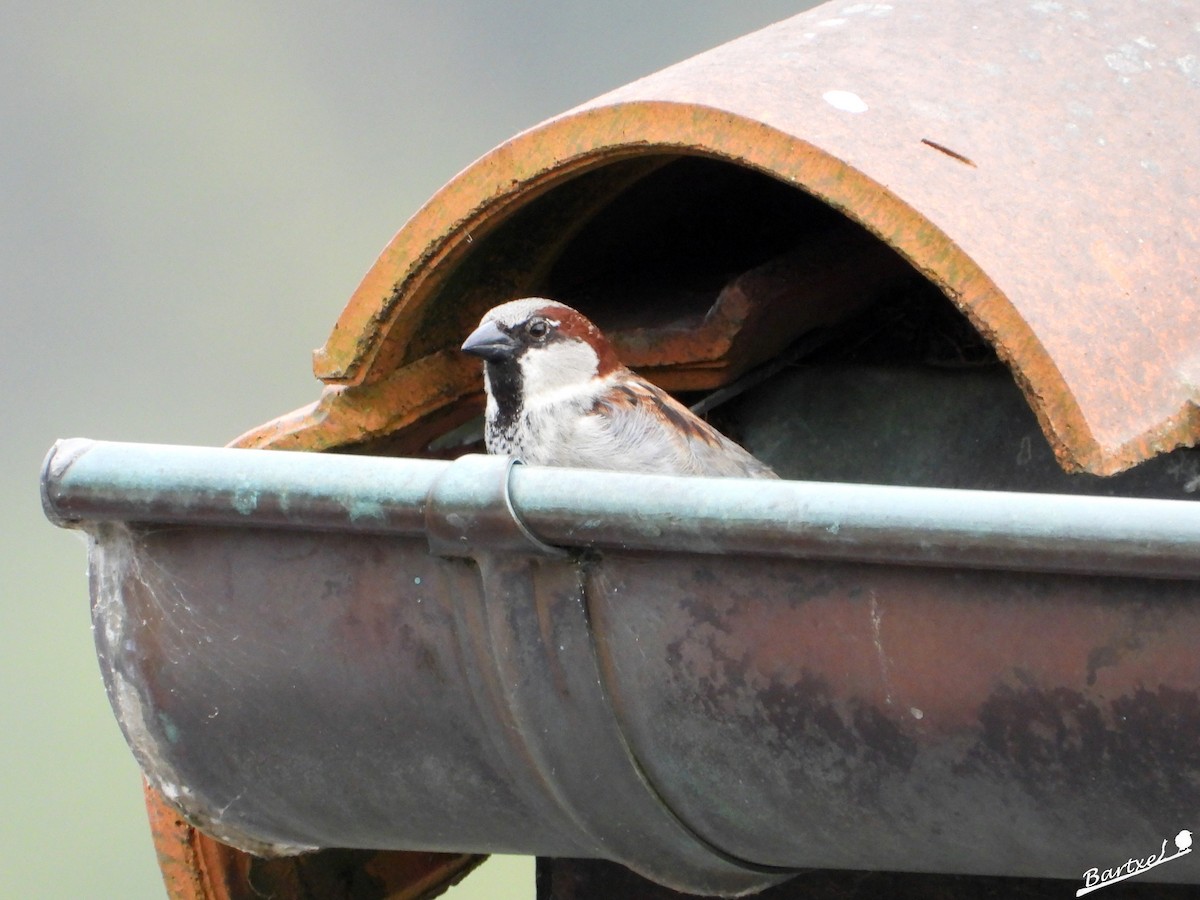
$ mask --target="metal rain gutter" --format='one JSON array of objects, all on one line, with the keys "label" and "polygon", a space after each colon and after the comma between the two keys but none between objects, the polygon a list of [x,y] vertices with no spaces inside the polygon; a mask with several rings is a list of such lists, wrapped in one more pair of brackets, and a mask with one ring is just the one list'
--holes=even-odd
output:
[{"label": "metal rain gutter", "polygon": [[[1162,500],[791,481],[674,477],[589,470],[512,467],[507,459],[472,455],[451,463],[427,460],[104,442],[79,439],[58,441],[47,460],[43,483],[46,514],[58,524],[123,521],[314,529],[320,531],[428,535],[433,553],[463,557],[475,550],[539,550],[518,528],[523,523],[542,542],[559,547],[756,555],[964,567],[1177,578],[1200,578],[1200,504]],[[515,531],[517,538],[498,545],[489,532]]]},{"label": "metal rain gutter", "polygon": [[[1070,877],[1190,826],[1200,802],[1200,507],[1189,502],[814,483],[676,478],[510,465],[504,458],[467,456],[453,462],[73,441],[52,448],[43,471],[43,504],[51,521],[90,532],[93,611],[100,662],[117,717],[149,780],[200,826],[224,842],[265,853],[335,846],[609,858],[678,890],[732,894],[764,887],[803,867]],[[1200,881],[1200,868],[1183,859],[1160,878]]]}]

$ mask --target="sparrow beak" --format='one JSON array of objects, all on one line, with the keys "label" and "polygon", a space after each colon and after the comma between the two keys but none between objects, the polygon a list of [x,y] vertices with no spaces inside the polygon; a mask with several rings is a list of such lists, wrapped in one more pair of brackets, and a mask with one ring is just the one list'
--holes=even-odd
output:
[{"label": "sparrow beak", "polygon": [[482,358],[488,361],[499,362],[511,358],[519,345],[515,339],[501,330],[495,322],[490,321],[484,323],[471,333],[461,347],[462,351]]}]

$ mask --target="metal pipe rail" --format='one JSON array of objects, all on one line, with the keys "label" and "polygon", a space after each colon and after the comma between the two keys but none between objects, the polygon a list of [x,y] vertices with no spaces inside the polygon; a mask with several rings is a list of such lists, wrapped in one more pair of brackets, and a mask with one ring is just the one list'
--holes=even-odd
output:
[{"label": "metal pipe rail", "polygon": [[[42,485],[45,514],[57,524],[122,521],[295,528],[326,531],[422,535],[434,517],[469,515],[495,524],[513,514],[544,542],[561,547],[755,555],[1033,571],[1172,578],[1200,578],[1200,505],[1179,501],[829,483],[669,477],[597,471],[508,466],[505,459],[473,456],[454,462],[72,440],[58,441],[46,459]],[[458,555],[453,538],[437,547],[445,555]],[[471,545],[488,544],[487,536],[475,536]]]}]

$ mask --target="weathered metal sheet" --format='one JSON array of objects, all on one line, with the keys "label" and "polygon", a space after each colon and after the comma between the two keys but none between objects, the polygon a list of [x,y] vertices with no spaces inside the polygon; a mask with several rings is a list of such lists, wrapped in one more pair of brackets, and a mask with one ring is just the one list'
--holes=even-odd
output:
[{"label": "weathered metal sheet", "polygon": [[[321,845],[612,858],[659,882],[690,891],[730,894],[774,883],[800,867],[1071,877],[1191,827],[1200,802],[1200,605],[1197,601],[1200,508],[1192,502],[648,476],[517,467],[491,456],[450,462],[83,443],[66,443],[48,460],[44,499],[53,519],[89,529],[97,650],[116,713],[151,782],[214,836],[262,852]],[[1184,857],[1154,872],[1163,881],[1200,881],[1200,861]],[[524,529],[584,552],[547,556],[527,540]]]},{"label": "weathered metal sheet", "polygon": [[1200,368],[1197,262],[1200,257],[1200,137],[1191,122],[1200,99],[1200,22],[1194,5],[1181,2],[995,3],[924,0],[891,4],[827,4],[621,88],[512,139],[455,178],[400,231],[355,293],[316,362],[317,375],[331,382],[362,383],[385,377],[408,359],[416,332],[430,327],[430,306],[469,302],[469,295],[439,293],[452,274],[478,262],[472,241],[586,171],[672,154],[702,154],[768,173],[821,199],[885,240],[947,294],[995,346],[1014,372],[1064,466],[1106,475],[1178,445],[1195,443],[1200,422],[1194,403]]}]

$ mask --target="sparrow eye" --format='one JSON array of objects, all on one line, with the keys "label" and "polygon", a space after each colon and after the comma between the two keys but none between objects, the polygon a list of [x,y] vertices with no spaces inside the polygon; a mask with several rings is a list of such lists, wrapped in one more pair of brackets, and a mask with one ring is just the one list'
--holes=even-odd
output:
[{"label": "sparrow eye", "polygon": [[526,327],[527,334],[533,338],[539,340],[545,338],[548,334],[550,330],[549,323],[544,319],[540,318],[536,318],[529,321]]}]

